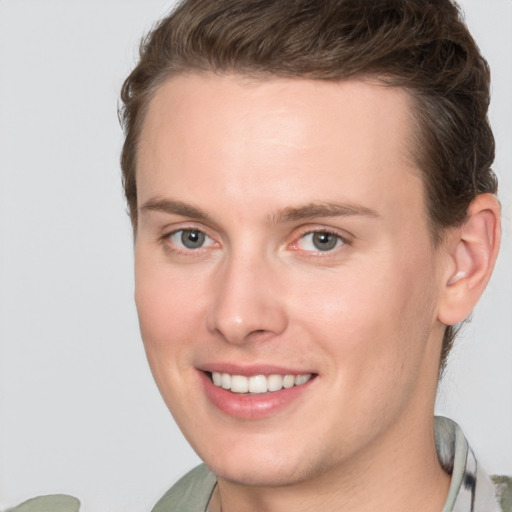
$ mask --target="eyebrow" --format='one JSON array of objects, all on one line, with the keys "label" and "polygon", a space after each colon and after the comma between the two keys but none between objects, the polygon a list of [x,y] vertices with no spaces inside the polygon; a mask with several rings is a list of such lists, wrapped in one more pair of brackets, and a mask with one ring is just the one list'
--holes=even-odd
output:
[{"label": "eyebrow", "polygon": [[203,221],[211,220],[208,214],[199,208],[189,204],[180,201],[167,199],[154,198],[145,202],[139,209],[140,212],[155,211],[170,214],[174,214]]},{"label": "eyebrow", "polygon": [[[305,205],[294,207],[287,207],[269,216],[270,222],[276,224],[316,218],[342,217],[353,216],[363,216],[373,218],[380,217],[376,211],[361,205],[353,204],[345,204],[333,202],[312,202]],[[210,216],[203,210],[190,204],[175,200],[158,198],[153,198],[144,203],[139,209],[141,212],[152,211],[157,211],[168,214],[173,214],[191,218],[203,221],[211,221]]]},{"label": "eyebrow", "polygon": [[287,207],[271,216],[272,223],[278,223],[325,217],[333,217],[362,216],[374,218],[380,217],[376,211],[361,205],[353,204],[345,204],[333,202],[312,202],[303,206],[293,207]]}]

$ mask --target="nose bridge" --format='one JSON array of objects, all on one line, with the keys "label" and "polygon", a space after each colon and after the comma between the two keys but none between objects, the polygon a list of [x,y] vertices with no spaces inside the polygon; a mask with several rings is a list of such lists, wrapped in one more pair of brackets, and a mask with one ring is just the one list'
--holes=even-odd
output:
[{"label": "nose bridge", "polygon": [[250,250],[247,246],[232,251],[217,270],[215,281],[215,287],[209,320],[210,328],[221,334],[226,341],[235,344],[241,344],[247,342],[254,333],[265,333],[269,336],[277,334],[285,330],[287,319],[280,295],[275,291],[275,285],[279,276],[277,265],[261,251]]}]

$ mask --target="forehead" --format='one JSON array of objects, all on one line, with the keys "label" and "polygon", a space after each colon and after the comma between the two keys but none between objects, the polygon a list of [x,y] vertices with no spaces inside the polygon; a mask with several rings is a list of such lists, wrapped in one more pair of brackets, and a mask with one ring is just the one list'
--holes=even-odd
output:
[{"label": "forehead", "polygon": [[392,191],[391,196],[412,194],[411,200],[416,201],[423,193],[418,171],[410,154],[412,131],[411,100],[407,92],[396,88],[386,87],[375,81],[351,80],[338,82],[298,79],[280,79],[256,80],[235,75],[189,74],[172,77],[156,92],[149,105],[140,138],[137,168],[137,184],[139,204],[166,189],[192,197],[192,188],[196,198],[200,196],[204,181],[210,179],[204,201],[214,193],[235,204],[242,197],[245,204],[256,200],[262,208],[265,196],[269,201],[281,191],[287,190],[287,195],[281,194],[279,202],[304,202],[315,200],[378,200],[384,189]]},{"label": "forehead", "polygon": [[154,142],[155,131],[161,131],[162,127],[177,127],[187,141],[195,141],[186,130],[193,126],[195,136],[205,135],[209,137],[216,131],[218,137],[226,139],[243,125],[245,138],[256,136],[266,142],[278,141],[287,136],[289,142],[301,142],[301,147],[308,148],[321,140],[326,144],[334,141],[338,144],[341,137],[354,142],[357,138],[374,140],[383,127],[397,135],[392,142],[400,142],[400,153],[407,153],[412,127],[412,101],[408,92],[399,88],[387,86],[376,79],[368,80],[356,79],[337,81],[310,80],[301,78],[289,79],[273,78],[259,79],[229,74],[219,75],[208,73],[189,73],[175,76],[167,80],[156,92],[150,101],[142,129],[142,144],[144,144],[144,133],[150,132]]}]

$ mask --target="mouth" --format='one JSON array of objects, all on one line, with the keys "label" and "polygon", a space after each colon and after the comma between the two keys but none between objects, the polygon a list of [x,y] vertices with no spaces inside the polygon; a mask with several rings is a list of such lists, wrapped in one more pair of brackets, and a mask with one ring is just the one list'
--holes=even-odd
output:
[{"label": "mouth", "polygon": [[313,374],[310,373],[297,375],[289,374],[282,375],[280,374],[258,375],[248,376],[217,372],[208,372],[210,378],[214,386],[218,387],[236,394],[247,394],[256,395],[276,392],[305,384],[313,378]]},{"label": "mouth", "polygon": [[203,368],[199,373],[207,399],[216,409],[231,417],[246,420],[262,420],[283,413],[291,407],[300,406],[306,396],[310,396],[319,375],[312,373],[292,372],[288,370],[274,367],[245,368],[233,367],[229,365],[215,365],[215,368]]}]

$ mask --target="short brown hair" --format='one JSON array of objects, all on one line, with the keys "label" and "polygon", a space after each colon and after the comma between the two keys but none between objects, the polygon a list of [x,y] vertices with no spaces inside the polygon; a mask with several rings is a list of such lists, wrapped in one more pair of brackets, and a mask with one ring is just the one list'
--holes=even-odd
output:
[{"label": "short brown hair", "polygon": [[[354,77],[373,77],[386,84],[407,89],[413,100],[418,129],[415,138],[414,154],[425,184],[427,211],[434,245],[440,242],[444,229],[464,223],[470,202],[480,193],[497,193],[497,180],[491,168],[494,157],[494,140],[487,116],[490,80],[489,68],[465,25],[458,5],[448,0],[184,0],[143,39],[140,49],[140,60],[122,86],[120,116],[126,135],[121,158],[124,189],[134,230],[137,224],[137,199],[136,178],[137,146],[148,103],[159,86],[172,75],[190,71],[301,78],[336,81]],[[456,332],[456,327],[448,326],[445,331],[441,359],[442,371]]]}]

